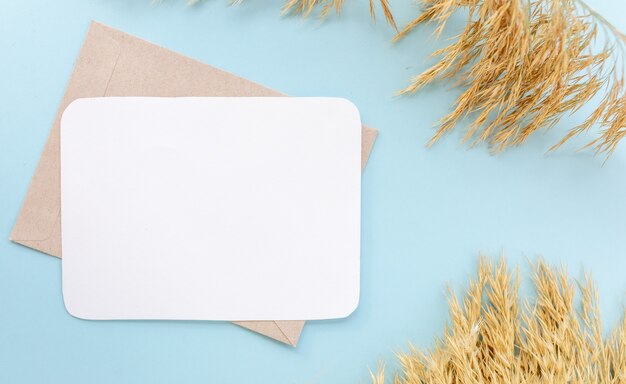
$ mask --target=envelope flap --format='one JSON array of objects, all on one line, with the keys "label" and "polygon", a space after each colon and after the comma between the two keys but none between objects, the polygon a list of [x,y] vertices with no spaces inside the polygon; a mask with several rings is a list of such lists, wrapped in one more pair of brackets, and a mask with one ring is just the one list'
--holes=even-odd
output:
[{"label": "envelope flap", "polygon": [[378,130],[364,126],[362,128],[361,141],[362,139],[361,146],[361,170],[364,170],[374,145],[376,139],[378,135]]},{"label": "envelope flap", "polygon": [[[22,242],[43,241],[51,238],[59,226],[60,218],[60,177],[59,148],[59,126],[61,115],[67,105],[77,98],[85,97],[102,96],[105,92],[119,56],[121,45],[108,34],[98,24],[92,24],[86,38],[91,44],[84,44],[76,61],[72,75],[54,121],[53,126],[37,167],[10,238],[14,242]],[[42,250],[47,253],[60,257],[61,253],[60,242],[54,242],[54,246]],[[27,246],[34,246],[30,242]]]},{"label": "envelope flap", "polygon": [[275,322],[282,332],[288,339],[291,345],[295,347],[297,344],[301,334],[303,328],[306,321],[275,321]]},{"label": "envelope flap", "polygon": [[[171,97],[202,97],[206,96],[217,97],[266,96],[286,96],[286,95],[220,69],[182,55],[140,39],[127,36],[118,38],[123,46],[113,73],[105,93],[100,96],[148,96]],[[100,27],[110,31],[117,32],[101,25]]]},{"label": "envelope flap", "polygon": [[305,321],[240,321],[233,323],[244,328],[254,331],[294,347],[296,346],[300,337]]}]

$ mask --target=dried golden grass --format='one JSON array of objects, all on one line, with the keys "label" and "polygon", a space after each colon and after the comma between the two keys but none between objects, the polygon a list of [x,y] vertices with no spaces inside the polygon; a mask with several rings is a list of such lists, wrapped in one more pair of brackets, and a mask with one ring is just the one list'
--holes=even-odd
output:
[{"label": "dried golden grass", "polygon": [[[536,289],[536,300],[519,305],[518,291],[519,285],[518,272],[510,273],[503,260],[495,265],[481,257],[477,276],[461,299],[451,292],[449,302],[451,321],[442,338],[436,340],[433,348],[425,353],[411,346],[410,352],[397,354],[401,368],[394,378],[394,384],[467,383],[626,383],[626,320],[622,321],[612,334],[604,340],[596,291],[589,276],[581,283],[575,284],[564,270],[555,270],[540,260],[533,267],[533,282]],[[379,384],[385,383],[384,368],[372,375],[372,382]],[[575,300],[577,290],[580,294],[579,303]]]},{"label": "dried golden grass", "polygon": [[[309,16],[316,7],[321,7],[320,17],[324,18],[334,9],[336,13],[340,13],[345,0],[286,0],[286,1],[283,7],[283,14],[298,14],[306,17]],[[398,29],[389,4],[388,0],[378,0],[386,20],[397,32]],[[375,20],[376,16],[375,7],[375,0],[369,0],[369,8],[371,17]]]},{"label": "dried golden grass", "polygon": [[[452,111],[440,121],[438,130],[429,143],[431,145],[453,129],[461,119],[468,117],[473,120],[466,131],[463,140],[472,144],[487,142],[495,152],[523,143],[537,130],[554,127],[565,114],[575,112],[598,95],[603,95],[598,105],[582,124],[571,129],[569,133],[550,150],[555,149],[574,136],[587,131],[594,126],[600,126],[599,136],[590,143],[597,151],[610,155],[626,132],[626,103],[624,83],[623,51],[626,37],[580,0],[421,0],[424,12],[399,32],[395,39],[399,40],[420,24],[432,22],[437,24],[435,35],[439,36],[455,11],[465,9],[468,13],[468,20],[464,29],[450,45],[433,53],[440,61],[413,79],[410,85],[399,93],[404,94],[412,93],[437,79],[457,79],[464,90],[455,103]],[[598,38],[600,27],[604,32],[600,37],[606,41],[602,50],[592,43]]]},{"label": "dried golden grass", "polygon": [[[293,14],[294,15],[300,15],[306,17],[310,16],[316,8],[321,7],[319,15],[322,19],[326,18],[333,9],[338,15],[343,8],[345,0],[285,0],[282,10],[283,15]],[[378,0],[379,5],[388,24],[391,25],[398,33],[398,29],[388,0]],[[369,0],[369,8],[371,19],[376,20],[376,0]],[[229,5],[237,5],[243,2],[243,0],[229,0]],[[202,0],[188,0],[188,4],[193,5]]]}]

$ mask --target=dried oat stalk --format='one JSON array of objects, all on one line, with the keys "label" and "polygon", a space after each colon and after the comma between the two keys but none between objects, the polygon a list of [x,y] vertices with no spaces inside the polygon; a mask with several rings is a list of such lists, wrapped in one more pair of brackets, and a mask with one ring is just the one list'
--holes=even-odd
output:
[{"label": "dried oat stalk", "polygon": [[[552,269],[540,260],[535,266],[533,279],[537,297],[533,304],[527,302],[521,307],[518,302],[518,275],[508,271],[503,260],[496,266],[481,258],[476,281],[472,281],[466,294],[460,299],[452,293],[449,301],[451,321],[444,334],[430,351],[422,352],[414,348],[398,355],[401,371],[396,376],[394,383],[403,384],[459,383],[510,383],[514,384],[555,383],[626,383],[626,320],[622,321],[610,337],[604,339],[596,292],[590,278],[577,285],[569,279],[565,271]],[[376,375],[372,374],[372,382],[380,384],[385,383],[384,370],[380,368]],[[579,306],[574,302],[577,290],[580,294]]]},{"label": "dried oat stalk", "polygon": [[[424,12],[397,34],[396,41],[420,24],[433,22],[437,25],[435,33],[438,37],[453,13],[462,8],[468,12],[468,22],[452,44],[432,54],[440,61],[413,79],[401,93],[412,93],[437,79],[455,79],[465,89],[453,105],[453,110],[439,122],[438,130],[429,143],[431,145],[453,129],[462,118],[469,118],[471,122],[462,140],[471,144],[487,142],[495,152],[524,143],[533,132],[552,127],[566,114],[573,113],[597,96],[602,95],[598,105],[582,124],[571,129],[567,135],[551,149],[555,149],[574,136],[587,131],[594,127],[599,127],[598,136],[588,145],[609,156],[626,132],[626,103],[624,83],[624,48],[626,37],[582,2],[577,0],[421,0]],[[593,43],[597,38],[606,42],[601,50]]]},{"label": "dried oat stalk", "polygon": [[[333,9],[339,14],[344,4],[344,0],[287,0],[283,7],[283,14],[299,14],[305,16],[309,16],[314,9],[319,6],[321,9],[320,16],[323,18],[327,16]],[[393,28],[397,30],[397,26],[390,7],[388,0],[378,0],[386,20]],[[375,0],[369,0],[370,15],[374,21],[376,17],[375,8]]]}]

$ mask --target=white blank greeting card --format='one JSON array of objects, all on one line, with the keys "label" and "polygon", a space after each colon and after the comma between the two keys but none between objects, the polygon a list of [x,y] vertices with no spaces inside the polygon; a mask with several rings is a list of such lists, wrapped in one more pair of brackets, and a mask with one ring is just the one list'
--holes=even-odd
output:
[{"label": "white blank greeting card", "polygon": [[164,98],[108,97],[75,100],[64,112],[61,122],[62,276],[65,306],[73,316],[88,319],[268,320],[309,320],[347,317],[357,306],[359,297],[361,126],[358,110],[347,100],[336,98],[243,97],[239,98]]}]

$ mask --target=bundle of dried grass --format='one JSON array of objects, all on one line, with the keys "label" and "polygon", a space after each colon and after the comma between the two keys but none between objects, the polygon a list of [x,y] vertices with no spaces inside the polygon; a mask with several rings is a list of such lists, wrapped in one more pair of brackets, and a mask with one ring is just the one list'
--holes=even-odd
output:
[{"label": "bundle of dried grass", "polygon": [[[422,23],[433,22],[437,24],[435,34],[439,36],[453,13],[462,8],[468,11],[467,25],[452,44],[432,54],[440,58],[439,62],[413,79],[411,84],[400,93],[412,93],[436,79],[456,79],[465,89],[456,101],[452,111],[440,121],[439,127],[429,146],[453,129],[463,117],[474,118],[462,139],[472,144],[486,142],[497,152],[526,141],[529,135],[543,128],[553,128],[566,113],[575,112],[597,95],[603,95],[597,107],[583,123],[573,129],[551,149],[555,149],[574,136],[587,131],[594,126],[600,126],[599,136],[589,144],[599,151],[611,155],[619,141],[626,133],[626,103],[624,81],[623,51],[626,37],[580,0],[422,0],[423,13],[397,34],[396,41]],[[602,50],[592,43],[599,37],[606,41]]]},{"label": "bundle of dried grass", "polygon": [[[283,10],[283,14],[299,14],[306,17],[310,15],[313,10],[319,5],[321,8],[320,16],[324,18],[334,9],[336,13],[340,13],[345,0],[286,0]],[[379,3],[387,22],[397,31],[397,26],[393,16],[391,10],[388,0],[379,0]],[[372,19],[376,20],[375,4],[375,0],[369,0],[369,8]]]},{"label": "bundle of dried grass", "polygon": [[[533,281],[538,293],[534,304],[526,303],[520,307],[518,300],[519,281],[517,272],[513,274],[509,272],[503,260],[496,266],[481,258],[477,279],[472,282],[462,300],[452,293],[449,300],[451,323],[446,329],[443,338],[437,340],[433,349],[426,354],[412,347],[409,353],[398,354],[401,370],[394,378],[395,384],[454,383],[626,383],[626,319],[605,341],[597,301],[597,293],[589,277],[577,287],[580,294],[579,311],[575,302],[576,286],[568,277],[564,270],[556,271],[540,260],[534,267]],[[381,384],[385,382],[384,369],[371,377],[374,383]]]}]

